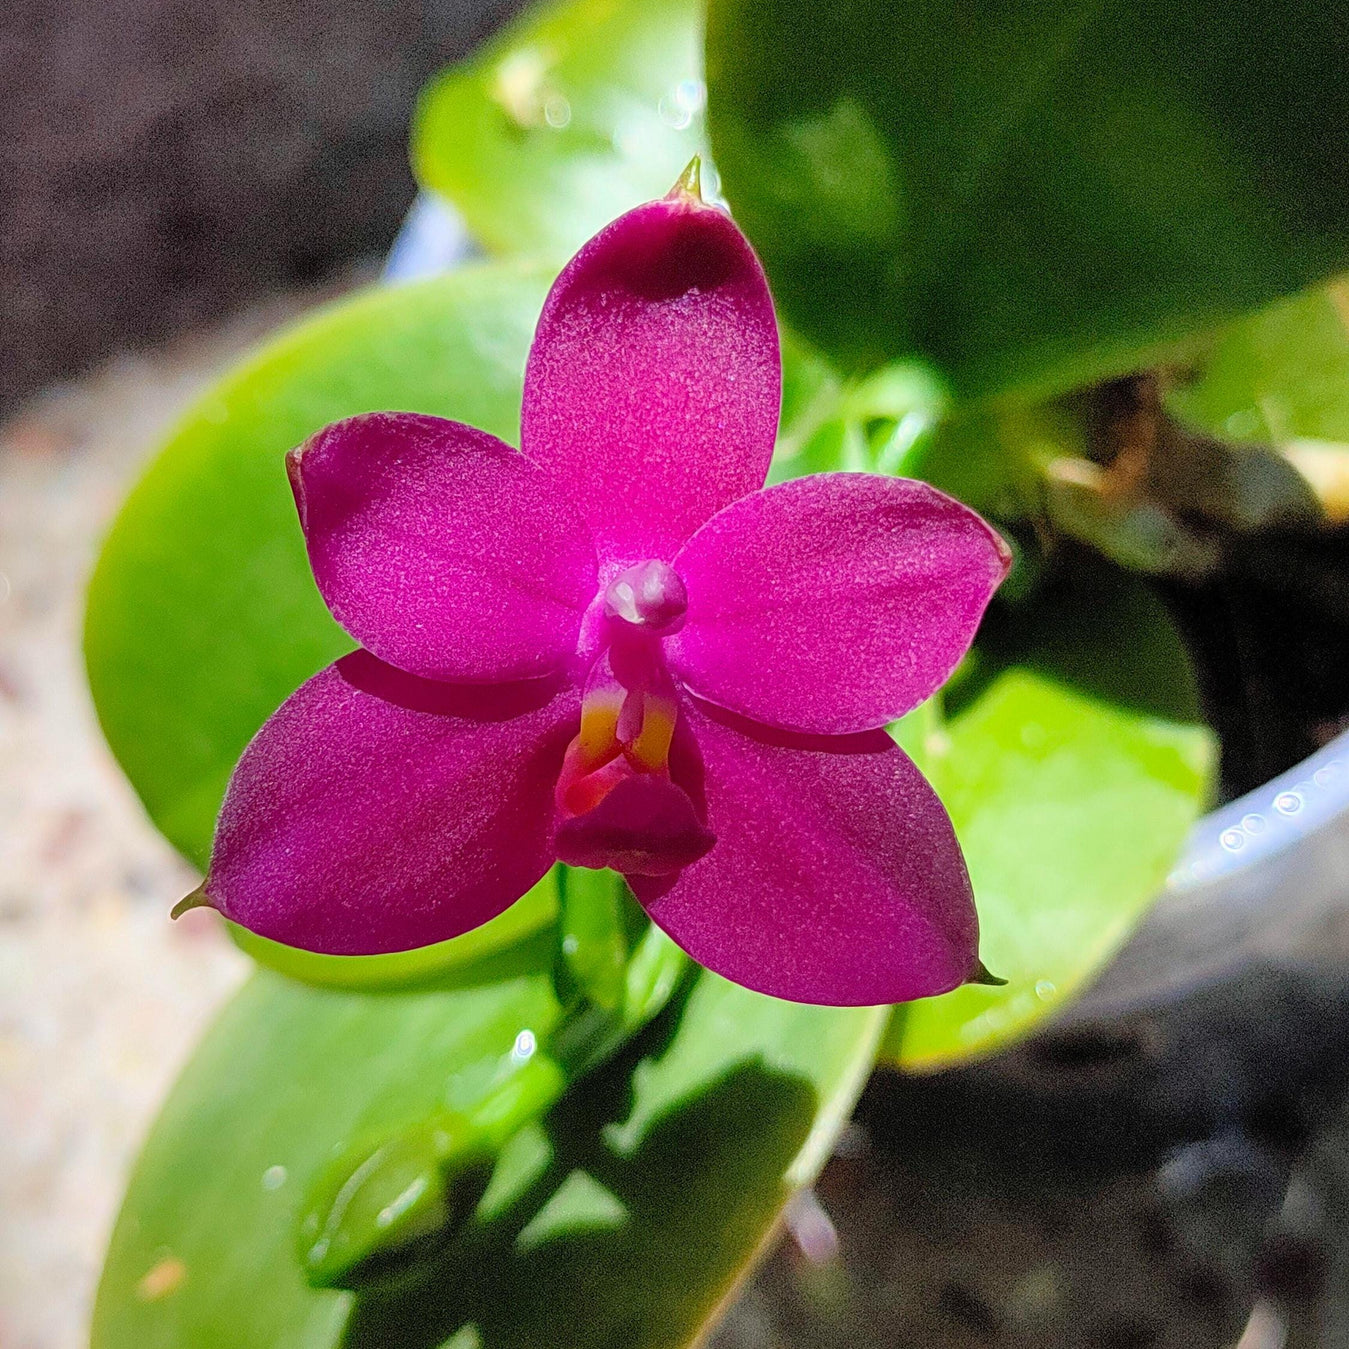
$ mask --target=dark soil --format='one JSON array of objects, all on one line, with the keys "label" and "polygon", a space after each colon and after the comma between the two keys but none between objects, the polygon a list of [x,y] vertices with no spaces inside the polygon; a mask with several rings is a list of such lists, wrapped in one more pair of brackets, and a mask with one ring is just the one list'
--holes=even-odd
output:
[{"label": "dark soil", "polygon": [[259,0],[6,0],[0,23],[0,407],[113,351],[143,346],[218,317],[273,289],[321,277],[351,258],[384,253],[415,192],[406,153],[407,126],[417,90],[433,72],[461,55],[520,3],[516,0],[306,0],[277,4]]},{"label": "dark soil", "polygon": [[1318,534],[1262,534],[1230,539],[1223,573],[1201,584],[1168,581],[1162,588],[1194,656],[1207,717],[1218,733],[1222,747],[1222,792],[1224,800],[1250,791],[1306,758],[1349,725],[1349,528]]}]

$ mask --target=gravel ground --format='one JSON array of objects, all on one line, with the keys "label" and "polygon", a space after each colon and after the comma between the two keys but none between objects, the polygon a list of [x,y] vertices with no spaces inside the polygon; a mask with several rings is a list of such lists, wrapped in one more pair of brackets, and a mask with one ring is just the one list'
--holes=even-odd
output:
[{"label": "gravel ground", "polygon": [[0,1140],[0,1344],[6,1349],[75,1349],[85,1343],[89,1308],[104,1246],[129,1166],[160,1098],[215,1009],[240,980],[247,965],[206,914],[169,923],[167,906],[196,883],[193,874],[154,830],[103,743],[84,680],[80,651],[83,591],[100,537],[148,453],[179,410],[247,345],[300,307],[292,298],[275,303],[222,331],[182,344],[157,357],[116,360],[86,380],[45,394],[0,428]]}]

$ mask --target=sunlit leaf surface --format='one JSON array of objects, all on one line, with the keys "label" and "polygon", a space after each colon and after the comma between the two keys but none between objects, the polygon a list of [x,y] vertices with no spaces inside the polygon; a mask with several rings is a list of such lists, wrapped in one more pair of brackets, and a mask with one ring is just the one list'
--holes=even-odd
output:
[{"label": "sunlit leaf surface", "polygon": [[1195,354],[1193,377],[1179,379],[1167,395],[1171,410],[1198,427],[1231,440],[1282,444],[1303,440],[1349,444],[1349,280],[1280,302],[1222,328]]},{"label": "sunlit leaf surface", "polygon": [[483,1220],[415,1277],[381,1291],[314,1291],[303,1282],[295,1253],[295,1225],[314,1176],[355,1139],[378,1139],[448,1107],[468,1111],[501,1078],[525,1029],[542,1042],[561,1014],[548,977],[549,948],[536,942],[462,970],[455,989],[370,995],[307,987],[263,971],[246,986],[202,1044],[156,1124],[133,1179],[112,1242],[95,1315],[93,1349],[322,1349],[405,1349],[471,1343],[486,1349],[536,1349],[540,1345],[673,1349],[688,1344],[758,1249],[788,1194],[821,1166],[870,1068],[883,1011],[800,1008],[752,994],[705,973],[629,1052],[564,1099],[542,1132],[521,1136],[483,1200]]},{"label": "sunlit leaf surface", "polygon": [[[517,439],[521,374],[533,328],[551,273],[504,266],[464,270],[446,278],[366,292],[321,311],[273,341],[208,393],[184,419],[125,504],[106,543],[90,587],[85,643],[90,682],[103,730],[155,823],[191,860],[204,867],[221,798],[232,767],[248,740],[293,688],[353,645],[328,614],[312,580],[283,460],[286,452],[329,421],[359,412],[391,408],[428,412],[467,421],[512,441]],[[412,981],[512,941],[552,920],[556,898],[548,880],[500,918],[469,936],[420,951],[360,958],[314,956],[239,933],[249,954],[294,976],[345,986]]]},{"label": "sunlit leaf surface", "polygon": [[516,441],[523,363],[550,274],[501,266],[466,270],[441,279],[367,292],[322,311],[271,343],[205,396],[189,413],[128,499],[107,540],[90,588],[85,638],[89,677],[104,732],[156,823],[198,865],[206,860],[216,811],[229,773],[247,740],[293,688],[353,645],[327,613],[312,580],[284,463],[284,454],[326,423],[358,412],[396,408],[450,416]]},{"label": "sunlit leaf surface", "polygon": [[1118,949],[1159,891],[1189,829],[1210,799],[1216,765],[1215,738],[1198,717],[1192,672],[1166,612],[1143,583],[1095,564],[1051,585],[1047,596],[1012,616],[996,613],[969,674],[949,691],[946,721],[921,710],[901,728],[901,740],[923,766],[951,814],[969,866],[980,914],[982,959],[1006,987],[972,986],[898,1010],[887,1038],[887,1055],[910,1067],[938,1067],[1019,1037],[1087,982]]},{"label": "sunlit leaf surface", "polygon": [[696,0],[570,0],[532,8],[471,60],[447,70],[424,93],[413,131],[413,160],[420,182],[454,203],[477,240],[491,251],[528,253],[564,261],[584,241],[632,205],[664,195],[692,157],[704,151],[704,90],[701,53],[701,7]]}]

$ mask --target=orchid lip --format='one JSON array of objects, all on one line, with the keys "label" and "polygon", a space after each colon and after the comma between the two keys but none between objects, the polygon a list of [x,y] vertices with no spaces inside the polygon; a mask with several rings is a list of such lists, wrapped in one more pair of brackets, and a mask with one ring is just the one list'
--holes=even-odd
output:
[{"label": "orchid lip", "polygon": [[631,626],[657,637],[671,636],[683,627],[688,607],[688,595],[683,580],[669,564],[656,558],[631,566],[614,578],[605,591],[603,612],[612,621]]},{"label": "orchid lip", "polygon": [[559,822],[556,844],[559,858],[571,866],[609,866],[625,874],[672,875],[704,856],[714,839],[687,793],[671,776],[670,753],[680,713],[677,690],[662,653],[665,639],[682,629],[689,602],[683,579],[663,560],[649,559],[624,568],[602,591],[603,647],[585,682],[580,730],[567,750],[555,793]]},{"label": "orchid lip", "polygon": [[666,776],[636,773],[622,777],[593,808],[583,815],[562,819],[555,841],[559,859],[569,865],[595,868],[609,866],[627,875],[672,876],[708,853],[715,841],[686,792]]}]

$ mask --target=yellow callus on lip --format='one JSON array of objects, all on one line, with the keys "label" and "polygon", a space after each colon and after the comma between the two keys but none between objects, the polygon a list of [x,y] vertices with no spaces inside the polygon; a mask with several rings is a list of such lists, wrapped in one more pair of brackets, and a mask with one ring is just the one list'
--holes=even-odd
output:
[{"label": "yellow callus on lip", "polygon": [[587,694],[583,702],[580,729],[576,742],[582,764],[593,767],[612,757],[617,747],[617,727],[624,699],[623,691],[618,688],[593,691]]},{"label": "yellow callus on lip", "polygon": [[629,697],[642,697],[642,718],[640,730],[627,749],[628,757],[635,765],[652,772],[664,770],[668,765],[668,759],[678,713],[677,703],[672,699],[650,693],[642,694],[629,694]]}]

